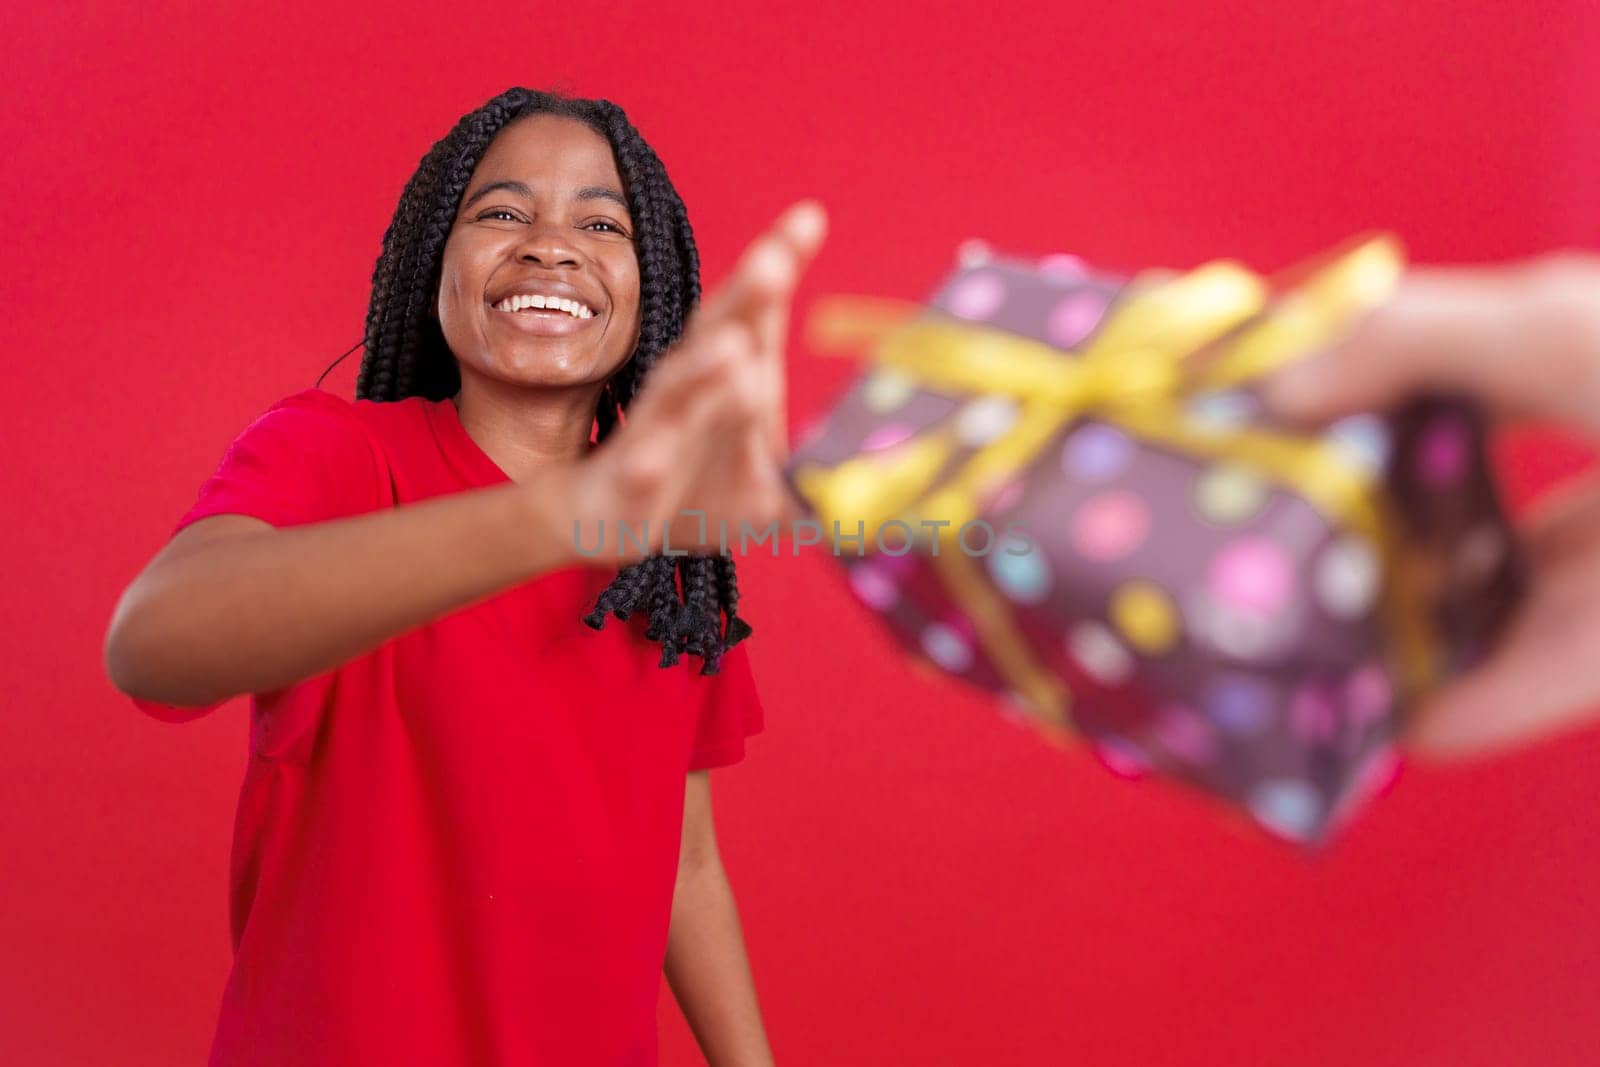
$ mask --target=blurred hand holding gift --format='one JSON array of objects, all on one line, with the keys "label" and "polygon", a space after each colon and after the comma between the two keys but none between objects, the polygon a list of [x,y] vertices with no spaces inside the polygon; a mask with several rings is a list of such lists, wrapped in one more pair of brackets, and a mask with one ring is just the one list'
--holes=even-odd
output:
[{"label": "blurred hand holding gift", "polygon": [[1326,347],[1390,293],[1403,269],[1397,243],[1380,236],[1360,241],[1271,282],[1231,262],[1115,278],[1061,255],[1034,264],[970,257],[923,310],[839,298],[817,307],[808,326],[815,351],[853,352],[869,345],[872,366],[791,456],[789,481],[836,543],[853,589],[918,657],[1002,696],[1055,738],[1075,729],[1119,773],[1164,772],[1228,799],[1273,833],[1308,844],[1324,840],[1392,770],[1397,731],[1417,699],[1480,658],[1520,596],[1525,571],[1484,463],[1484,420],[1473,403],[1444,397],[1416,398],[1397,411],[1357,415],[1312,432],[1267,417],[1258,388],[1273,371]]}]

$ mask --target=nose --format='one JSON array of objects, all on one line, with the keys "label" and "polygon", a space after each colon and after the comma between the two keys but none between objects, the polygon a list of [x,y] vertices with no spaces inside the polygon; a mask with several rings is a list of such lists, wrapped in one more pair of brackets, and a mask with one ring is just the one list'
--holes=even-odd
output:
[{"label": "nose", "polygon": [[581,254],[566,227],[556,223],[539,221],[530,225],[516,251],[518,261],[549,269],[580,266]]}]

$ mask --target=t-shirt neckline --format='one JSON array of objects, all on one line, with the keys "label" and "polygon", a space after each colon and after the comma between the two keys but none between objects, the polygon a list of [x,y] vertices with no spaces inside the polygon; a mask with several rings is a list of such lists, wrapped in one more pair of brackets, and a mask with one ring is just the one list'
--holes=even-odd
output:
[{"label": "t-shirt neckline", "polygon": [[[511,478],[467,433],[452,398],[439,401],[425,401],[423,406],[446,460],[473,487],[482,487],[513,482]],[[583,575],[594,587],[588,593],[595,596],[618,573],[608,560],[577,560],[541,574],[531,581],[540,582],[559,574],[574,573]]]},{"label": "t-shirt neckline", "polygon": [[467,479],[475,484],[486,485],[512,481],[509,475],[470,437],[460,419],[458,410],[452,399],[447,398],[427,404],[441,444],[449,459]]},{"label": "t-shirt neckline", "polygon": [[[446,456],[464,477],[475,484],[483,485],[514,481],[478,444],[465,429],[453,399],[447,397],[443,400],[426,402],[425,405]],[[592,440],[588,445],[591,451],[598,446]]]}]

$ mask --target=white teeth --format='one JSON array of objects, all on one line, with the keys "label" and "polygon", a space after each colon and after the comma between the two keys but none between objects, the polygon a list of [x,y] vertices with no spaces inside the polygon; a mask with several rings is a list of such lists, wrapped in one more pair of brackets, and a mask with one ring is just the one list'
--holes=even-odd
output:
[{"label": "white teeth", "polygon": [[494,305],[495,309],[505,312],[515,312],[527,308],[546,310],[560,310],[576,318],[585,319],[594,317],[593,310],[581,303],[563,298],[538,294],[517,294],[508,297]]}]

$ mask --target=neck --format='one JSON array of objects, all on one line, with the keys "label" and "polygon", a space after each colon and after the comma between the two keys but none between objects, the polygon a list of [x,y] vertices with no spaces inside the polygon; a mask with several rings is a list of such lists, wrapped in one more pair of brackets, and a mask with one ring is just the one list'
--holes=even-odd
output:
[{"label": "neck", "polygon": [[467,435],[514,481],[521,481],[537,471],[558,464],[577,461],[589,453],[593,416],[603,386],[599,383],[555,389],[529,388],[464,374],[460,391],[452,399]]}]

